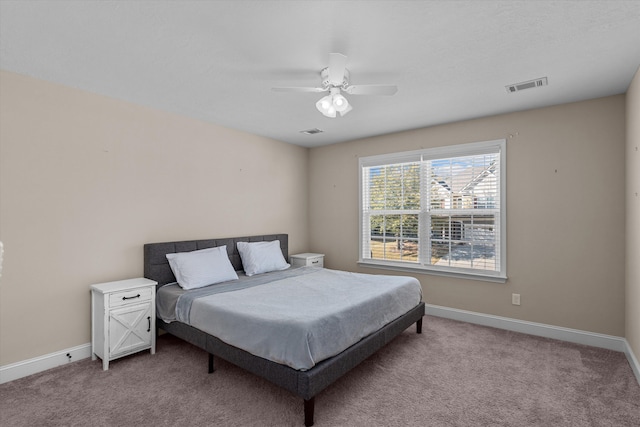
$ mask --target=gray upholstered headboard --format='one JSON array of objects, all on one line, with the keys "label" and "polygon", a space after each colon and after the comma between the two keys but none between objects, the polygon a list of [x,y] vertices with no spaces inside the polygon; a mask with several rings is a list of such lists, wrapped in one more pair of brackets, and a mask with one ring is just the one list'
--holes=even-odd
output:
[{"label": "gray upholstered headboard", "polygon": [[229,258],[236,271],[243,270],[241,259],[237,249],[236,243],[240,241],[249,242],[268,241],[279,240],[281,249],[285,259],[288,263],[288,234],[273,234],[269,235],[198,240],[154,243],[148,243],[144,245],[144,277],[158,282],[158,288],[165,284],[174,282],[176,281],[165,255],[169,253],[186,252],[226,245]]}]

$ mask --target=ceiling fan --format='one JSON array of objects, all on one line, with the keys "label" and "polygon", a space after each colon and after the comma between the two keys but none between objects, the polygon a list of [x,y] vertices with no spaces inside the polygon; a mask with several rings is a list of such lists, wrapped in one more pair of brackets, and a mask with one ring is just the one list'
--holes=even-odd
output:
[{"label": "ceiling fan", "polygon": [[348,101],[341,93],[342,92],[352,95],[394,95],[397,91],[397,86],[380,84],[370,85],[351,85],[349,79],[350,75],[349,71],[346,67],[347,59],[345,55],[338,53],[329,53],[329,65],[320,71],[321,81],[321,87],[276,87],[272,88],[273,91],[282,92],[329,92],[329,95],[322,98],[316,103],[316,108],[324,115],[328,117],[335,118],[338,112],[342,117],[349,112],[352,108]]}]

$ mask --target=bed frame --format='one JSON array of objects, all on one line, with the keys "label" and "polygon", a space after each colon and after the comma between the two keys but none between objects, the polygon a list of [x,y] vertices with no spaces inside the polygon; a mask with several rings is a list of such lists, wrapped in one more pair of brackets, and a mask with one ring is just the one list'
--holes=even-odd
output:
[{"label": "bed frame", "polygon": [[[236,347],[226,344],[217,338],[184,323],[178,321],[167,323],[157,318],[157,327],[202,349],[209,353],[209,373],[214,372],[214,355],[257,375],[303,398],[305,426],[312,426],[314,422],[314,408],[315,396],[324,389],[385,345],[414,323],[416,324],[417,333],[421,333],[423,317],[425,313],[425,303],[421,303],[402,316],[348,348],[341,353],[323,361],[306,371],[301,371],[253,355]],[[169,253],[184,252],[226,245],[230,260],[236,271],[243,270],[241,259],[235,244],[240,241],[249,242],[279,240],[284,257],[288,260],[288,234],[275,234],[269,235],[157,243],[144,244],[144,277],[158,282],[158,287],[176,281],[165,255]]]}]

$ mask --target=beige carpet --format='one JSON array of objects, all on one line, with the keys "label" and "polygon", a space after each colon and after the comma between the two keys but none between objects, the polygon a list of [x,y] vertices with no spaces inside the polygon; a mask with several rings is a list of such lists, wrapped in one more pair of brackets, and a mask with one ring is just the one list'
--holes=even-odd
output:
[{"label": "beige carpet", "polygon": [[[414,326],[316,397],[315,426],[529,426],[640,426],[640,388],[623,353],[577,345],[433,317],[425,317],[423,335],[417,335]],[[0,425],[7,426],[303,426],[303,400],[218,358],[215,374],[207,375],[207,354],[168,335],[159,338],[156,356],[144,352],[112,362],[109,371],[102,371],[100,361],[82,360],[0,386]]]}]

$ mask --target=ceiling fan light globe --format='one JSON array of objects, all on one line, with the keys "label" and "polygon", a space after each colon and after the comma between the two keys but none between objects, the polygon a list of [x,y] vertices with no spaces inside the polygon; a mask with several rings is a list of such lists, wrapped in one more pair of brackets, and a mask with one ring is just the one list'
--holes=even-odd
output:
[{"label": "ceiling fan light globe", "polygon": [[339,94],[338,95],[334,95],[333,100],[333,106],[338,112],[342,113],[349,108],[350,108],[350,106],[347,99],[343,96]]},{"label": "ceiling fan light globe", "polygon": [[316,104],[316,107],[324,116],[333,118],[336,117],[336,109],[333,105],[332,95],[327,95],[319,100]]},{"label": "ceiling fan light globe", "polygon": [[336,116],[336,112],[335,110],[331,110],[329,111],[323,111],[322,114],[327,117],[331,118],[335,118]]},{"label": "ceiling fan light globe", "polygon": [[316,102],[316,107],[320,112],[324,114],[331,106],[332,105],[330,96],[325,96]]}]

